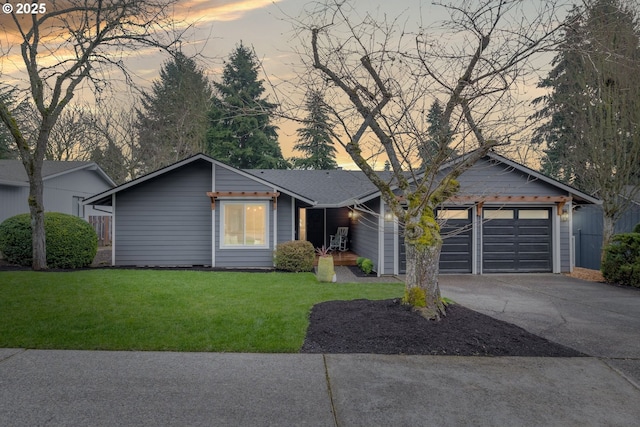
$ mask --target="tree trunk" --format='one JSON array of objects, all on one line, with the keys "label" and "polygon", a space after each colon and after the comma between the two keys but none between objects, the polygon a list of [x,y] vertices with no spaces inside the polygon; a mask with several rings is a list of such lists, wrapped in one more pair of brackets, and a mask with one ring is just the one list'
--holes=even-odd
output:
[{"label": "tree trunk", "polygon": [[615,223],[613,218],[605,214],[603,216],[603,238],[601,252],[601,266],[604,259],[605,252],[604,248],[610,244],[612,237],[614,233]]},{"label": "tree trunk", "polygon": [[32,270],[47,270],[46,251],[46,238],[44,224],[43,182],[42,177],[42,161],[32,157],[27,163],[27,172],[29,176],[29,194],[28,203],[31,217],[32,237]]},{"label": "tree trunk", "polygon": [[433,245],[415,244],[405,239],[406,257],[405,302],[413,306],[415,310],[419,311],[424,317],[437,320],[444,315],[444,306],[442,301],[438,282],[439,268],[439,261],[442,244],[441,239],[436,239]]}]

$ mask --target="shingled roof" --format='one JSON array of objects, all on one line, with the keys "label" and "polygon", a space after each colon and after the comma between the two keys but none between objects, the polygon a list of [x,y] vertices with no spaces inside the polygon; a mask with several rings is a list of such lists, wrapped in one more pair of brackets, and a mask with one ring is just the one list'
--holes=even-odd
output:
[{"label": "shingled roof", "polygon": [[[287,189],[317,202],[317,207],[339,207],[351,205],[356,200],[367,197],[378,190],[362,171],[340,170],[281,170],[259,169],[244,169],[245,172],[276,185]],[[381,172],[383,179],[388,180],[392,178],[392,174]]]}]

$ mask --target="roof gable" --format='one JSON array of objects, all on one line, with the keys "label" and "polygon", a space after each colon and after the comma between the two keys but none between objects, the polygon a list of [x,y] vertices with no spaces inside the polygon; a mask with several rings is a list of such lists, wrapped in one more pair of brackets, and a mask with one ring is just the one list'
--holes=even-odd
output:
[{"label": "roof gable", "polygon": [[205,161],[243,176],[264,185],[272,187],[275,185],[276,189],[312,204],[314,202],[308,199],[303,195],[296,194],[285,187],[281,187],[276,184],[242,170],[233,167],[216,160],[211,157],[201,153],[187,158],[150,173],[142,176],[111,189],[93,196],[85,200],[83,204],[95,204],[93,205],[109,204],[112,195],[151,180],[180,168],[185,167],[194,162],[199,161]]},{"label": "roof gable", "polygon": [[[44,160],[42,168],[43,181],[84,169],[95,170],[110,186],[116,186],[112,180],[95,162],[87,161],[54,161]],[[8,160],[4,159],[0,161],[0,182],[7,185],[24,186],[28,186],[28,177],[24,166],[20,160]]]}]

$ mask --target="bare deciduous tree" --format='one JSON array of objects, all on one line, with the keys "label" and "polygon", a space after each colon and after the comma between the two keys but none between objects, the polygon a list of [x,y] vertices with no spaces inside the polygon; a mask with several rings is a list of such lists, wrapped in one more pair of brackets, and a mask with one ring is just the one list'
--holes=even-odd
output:
[{"label": "bare deciduous tree", "polygon": [[[307,11],[296,24],[306,49],[301,55],[308,69],[299,78],[310,87],[319,76],[331,85],[324,95],[340,128],[334,135],[357,165],[378,188],[385,203],[404,227],[407,262],[405,300],[430,318],[439,318],[444,310],[438,283],[438,264],[442,241],[435,213],[436,208],[459,190],[457,178],[489,150],[508,141],[511,134],[518,131],[515,115],[522,111],[516,89],[534,69],[532,59],[556,42],[556,34],[560,27],[555,3],[546,1],[494,0],[454,2],[460,6],[439,4],[448,11],[450,19],[438,28],[428,28],[420,24],[409,25],[410,17],[401,17],[391,20],[370,15],[360,16],[347,1],[328,0]],[[375,144],[388,160],[394,175],[391,181],[384,180],[364,155],[366,144]],[[433,136],[426,118],[430,106],[437,98],[443,106],[441,128],[447,131]],[[428,157],[423,164],[419,155],[423,145],[431,143]],[[454,158],[455,151],[464,155]]]},{"label": "bare deciduous tree", "polygon": [[73,160],[82,161],[86,161],[90,159],[93,150],[98,142],[96,132],[94,115],[90,110],[77,106],[71,106],[62,112],[51,132],[45,158],[49,160],[64,161],[69,161]]},{"label": "bare deciduous tree", "polygon": [[42,174],[42,164],[46,153],[52,130],[77,91],[84,89],[93,89],[95,94],[102,92],[110,83],[109,70],[115,67],[124,71],[123,58],[126,53],[145,46],[168,48],[173,42],[160,40],[166,35],[173,0],[49,0],[36,13],[29,15],[18,15],[15,11],[0,18],[0,28],[11,43],[2,56],[2,67],[10,61],[14,64],[20,63],[13,55],[19,49],[24,80],[16,86],[24,90],[21,101],[30,103],[37,110],[35,135],[30,138],[14,108],[0,100],[0,118],[11,134],[28,175],[30,188],[28,201],[33,233],[33,269],[38,270],[46,269],[46,246],[44,228],[44,216]]}]

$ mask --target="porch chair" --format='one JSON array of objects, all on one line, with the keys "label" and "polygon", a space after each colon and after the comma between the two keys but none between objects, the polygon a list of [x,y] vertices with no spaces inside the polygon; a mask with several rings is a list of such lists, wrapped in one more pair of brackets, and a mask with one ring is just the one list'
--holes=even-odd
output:
[{"label": "porch chair", "polygon": [[347,238],[349,227],[338,227],[335,235],[330,235],[330,241],[329,250],[338,250],[343,252],[347,250]]}]

